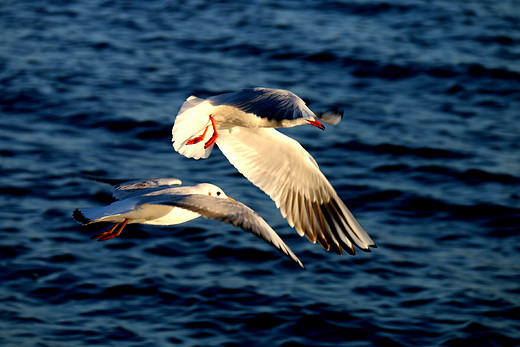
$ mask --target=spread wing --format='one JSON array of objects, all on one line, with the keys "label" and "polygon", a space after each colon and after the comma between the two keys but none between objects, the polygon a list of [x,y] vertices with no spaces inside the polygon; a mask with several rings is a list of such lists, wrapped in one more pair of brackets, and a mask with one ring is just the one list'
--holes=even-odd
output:
[{"label": "spread wing", "polygon": [[222,129],[216,142],[220,149],[230,162],[249,180],[272,198],[291,227],[294,227],[301,236],[306,235],[311,242],[318,242],[328,251],[331,247],[336,253],[341,254],[344,248],[350,255],[355,253],[353,244],[365,251],[370,251],[369,247],[375,247],[374,243],[339,197],[310,154],[296,141],[271,128],[259,128],[255,129],[240,127],[234,127],[229,129]]},{"label": "spread wing", "polygon": [[144,197],[140,200],[139,204],[152,204],[176,206],[202,215],[203,217],[225,222],[241,228],[256,235],[275,247],[283,254],[287,256],[304,268],[302,263],[272,228],[254,211],[245,205],[237,201],[202,194],[180,195],[157,194]]},{"label": "spread wing", "polygon": [[211,97],[207,99],[213,106],[219,106],[223,105],[235,107],[244,112],[254,114],[259,117],[277,121],[286,120],[293,120],[297,118],[313,118],[315,115],[306,105],[304,101],[292,92],[286,90],[263,88],[254,88],[250,89],[245,89],[238,92],[223,94]]}]

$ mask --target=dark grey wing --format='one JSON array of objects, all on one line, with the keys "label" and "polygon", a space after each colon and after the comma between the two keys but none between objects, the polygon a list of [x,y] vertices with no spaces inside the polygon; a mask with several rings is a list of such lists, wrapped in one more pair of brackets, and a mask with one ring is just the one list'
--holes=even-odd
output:
[{"label": "dark grey wing", "polygon": [[123,182],[115,186],[113,193],[113,197],[120,200],[123,199],[138,195],[143,195],[151,192],[157,190],[168,188],[174,185],[181,185],[182,181],[176,178],[152,178],[154,179],[139,180],[135,180]]},{"label": "dark grey wing", "polygon": [[235,107],[246,113],[252,113],[259,117],[277,121],[286,120],[293,120],[297,118],[312,118],[316,115],[306,106],[304,101],[292,92],[286,90],[263,88],[253,88],[251,89],[244,89],[238,92],[223,94],[211,97],[207,99],[213,106],[219,106],[223,105]]},{"label": "dark grey wing", "polygon": [[198,213],[204,217],[232,224],[256,235],[275,247],[283,254],[287,256],[304,268],[302,263],[272,228],[254,211],[245,205],[237,201],[200,194],[181,195],[158,194],[144,197],[138,202],[141,204],[145,203],[152,204],[176,206]]}]

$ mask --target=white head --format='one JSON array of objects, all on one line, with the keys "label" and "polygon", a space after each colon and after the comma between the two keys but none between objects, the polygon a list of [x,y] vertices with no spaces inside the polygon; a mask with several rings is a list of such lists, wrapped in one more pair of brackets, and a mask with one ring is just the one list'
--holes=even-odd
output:
[{"label": "white head", "polygon": [[194,187],[200,195],[201,194],[227,199],[231,199],[224,193],[222,189],[212,184],[207,183],[203,183],[194,186]]}]

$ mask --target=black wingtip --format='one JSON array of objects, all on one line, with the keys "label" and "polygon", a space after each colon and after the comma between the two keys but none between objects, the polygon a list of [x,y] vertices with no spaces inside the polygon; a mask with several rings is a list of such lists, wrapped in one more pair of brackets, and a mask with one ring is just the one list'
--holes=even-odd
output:
[{"label": "black wingtip", "polygon": [[85,217],[79,209],[76,209],[73,213],[73,218],[79,223],[85,225],[85,224],[89,224],[91,221],[91,220]]}]

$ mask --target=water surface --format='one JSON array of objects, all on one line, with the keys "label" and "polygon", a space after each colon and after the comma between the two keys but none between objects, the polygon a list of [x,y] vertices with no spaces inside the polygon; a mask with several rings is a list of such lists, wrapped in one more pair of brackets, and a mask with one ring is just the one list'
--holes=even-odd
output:
[{"label": "water surface", "polygon": [[[0,344],[10,346],[159,346],[178,345],[425,346],[456,345],[511,346],[520,344],[519,304],[520,144],[520,5],[514,1],[419,2],[415,1],[251,1],[246,4],[224,1],[156,2],[105,1],[5,1],[0,4],[0,205]],[[338,108],[346,113],[342,122],[321,132],[312,126],[284,130],[312,154],[337,191],[379,247],[371,253],[337,256],[299,237],[281,217],[273,202],[236,171],[216,148],[208,160],[195,161],[182,157],[171,148],[170,133],[175,114],[189,95],[205,96],[257,86],[289,89],[301,96],[316,113]],[[101,226],[81,228],[70,217],[76,207],[98,206],[110,202],[110,186],[80,178],[85,174],[111,178],[179,177],[186,184],[210,182],[222,187],[227,194],[249,205],[268,221],[306,265],[305,272],[257,238],[229,225],[200,219],[176,227],[132,226],[119,238],[101,243],[89,239]]]}]

